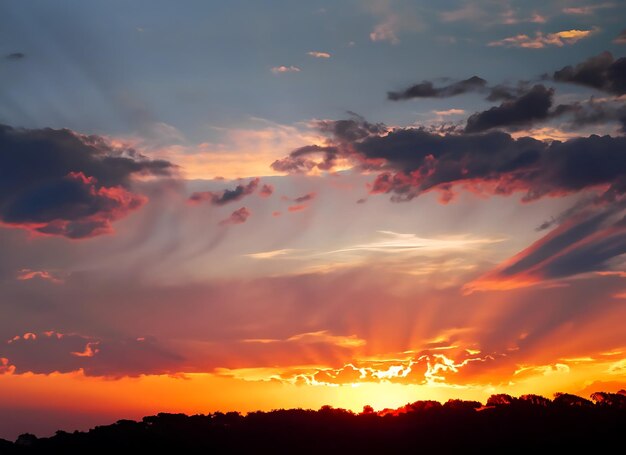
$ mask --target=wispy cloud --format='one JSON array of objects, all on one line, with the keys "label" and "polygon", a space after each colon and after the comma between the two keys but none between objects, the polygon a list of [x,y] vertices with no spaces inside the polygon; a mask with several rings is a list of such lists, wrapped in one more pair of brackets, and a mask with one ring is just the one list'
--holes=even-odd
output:
[{"label": "wispy cloud", "polygon": [[477,238],[472,238],[465,236],[461,236],[434,238],[425,238],[412,234],[397,233],[392,231],[377,231],[383,235],[383,239],[361,244],[357,244],[340,249],[327,252],[326,254],[330,254],[352,252],[373,252],[396,253],[437,251],[470,248],[468,247],[501,242],[505,239]]},{"label": "wispy cloud", "polygon": [[598,10],[603,9],[612,8],[616,7],[616,3],[606,2],[602,3],[593,5],[593,4],[575,7],[567,7],[562,9],[563,13],[571,15],[590,15],[594,14]]},{"label": "wispy cloud", "polygon": [[441,21],[446,23],[455,22],[468,22],[482,26],[505,25],[510,25],[522,23],[543,23],[547,22],[547,18],[543,15],[535,11],[529,14],[520,14],[520,11],[511,7],[505,2],[493,2],[488,5],[475,2],[466,2],[464,5],[456,9],[442,12],[440,16]]},{"label": "wispy cloud", "polygon": [[256,259],[272,259],[281,256],[287,255],[297,250],[293,249],[277,249],[279,250],[274,250],[256,253],[247,254],[244,256]]},{"label": "wispy cloud", "polygon": [[407,32],[417,32],[425,30],[426,24],[416,12],[414,8],[408,7],[386,1],[369,1],[365,3],[370,13],[379,18],[379,21],[369,35],[370,40],[374,42],[387,42],[391,44],[396,45],[400,43],[399,34]]}]

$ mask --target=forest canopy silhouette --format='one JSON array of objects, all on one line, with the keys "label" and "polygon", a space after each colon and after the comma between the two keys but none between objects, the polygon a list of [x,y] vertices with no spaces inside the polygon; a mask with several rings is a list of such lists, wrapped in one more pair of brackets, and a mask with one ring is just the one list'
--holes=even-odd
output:
[{"label": "forest canopy silhouette", "polygon": [[29,433],[20,435],[15,442],[0,440],[0,453],[93,453],[126,450],[133,452],[212,453],[253,451],[257,453],[391,453],[395,451],[455,453],[462,451],[495,451],[507,453],[542,449],[570,449],[598,451],[621,446],[626,429],[626,390],[617,393],[597,392],[591,395],[591,400],[567,393],[557,393],[552,400],[539,395],[525,395],[518,397],[502,394],[492,395],[484,405],[480,402],[451,399],[444,403],[428,400],[411,403],[399,408],[377,411],[366,405],[360,413],[324,406],[318,410],[295,409],[251,412],[245,415],[235,412],[192,415],[162,413],[144,418],[140,421],[120,420],[110,425],[96,427],[86,432],[57,431],[53,437],[39,438]]}]

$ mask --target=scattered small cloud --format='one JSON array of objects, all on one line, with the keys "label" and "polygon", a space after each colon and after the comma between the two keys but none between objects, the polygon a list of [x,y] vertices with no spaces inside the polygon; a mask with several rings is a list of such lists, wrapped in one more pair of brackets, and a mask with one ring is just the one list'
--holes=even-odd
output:
[{"label": "scattered small cloud", "polygon": [[536,49],[544,48],[550,46],[562,47],[566,45],[571,45],[581,40],[589,37],[598,32],[599,28],[594,28],[589,30],[580,30],[576,29],[566,30],[554,33],[545,34],[539,31],[535,33],[534,37],[525,34],[521,34],[495,41],[489,42],[487,46],[496,47],[494,46],[514,47]]},{"label": "scattered small cloud", "polygon": [[315,58],[322,58],[326,59],[331,57],[331,54],[326,52],[312,51],[306,53],[308,55]]},{"label": "scattered small cloud", "polygon": [[273,67],[271,68],[271,72],[275,74],[288,73],[294,73],[301,72],[301,70],[299,67],[295,66],[291,65],[293,66],[281,66]]}]

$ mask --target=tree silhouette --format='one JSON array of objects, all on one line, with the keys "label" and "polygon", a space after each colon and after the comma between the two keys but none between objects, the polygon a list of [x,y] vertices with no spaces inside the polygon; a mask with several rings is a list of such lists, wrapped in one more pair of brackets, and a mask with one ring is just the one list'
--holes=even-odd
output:
[{"label": "tree silhouette", "polygon": [[162,413],[145,417],[140,421],[120,420],[110,425],[96,427],[86,432],[57,431],[53,437],[40,438],[28,433],[19,436],[15,442],[0,440],[0,454],[57,453],[69,454],[78,453],[225,453],[358,453],[427,452],[446,453],[475,452],[488,453],[544,451],[551,450],[602,453],[623,445],[623,436],[626,432],[626,393],[597,392],[591,395],[592,401],[570,394],[556,394],[553,400],[537,395],[524,395],[518,398],[503,394],[491,395],[485,406],[475,401],[449,400],[444,404],[434,401],[417,401],[395,409],[376,410],[366,405],[361,413],[325,406],[318,411],[302,409],[281,409],[268,412],[257,411],[244,415],[235,412],[192,415]]}]

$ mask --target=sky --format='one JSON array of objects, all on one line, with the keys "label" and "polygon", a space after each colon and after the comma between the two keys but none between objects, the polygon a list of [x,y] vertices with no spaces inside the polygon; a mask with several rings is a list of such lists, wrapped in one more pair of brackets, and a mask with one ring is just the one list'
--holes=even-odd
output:
[{"label": "sky", "polygon": [[397,407],[419,399],[485,399],[493,393],[540,394],[616,391],[626,387],[626,108],[626,6],[623,2],[452,0],[437,2],[392,0],[290,1],[0,1],[0,438],[12,439],[27,431],[42,436],[160,412],[210,413],[329,405],[351,409]]}]

